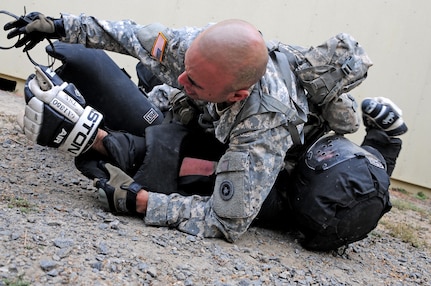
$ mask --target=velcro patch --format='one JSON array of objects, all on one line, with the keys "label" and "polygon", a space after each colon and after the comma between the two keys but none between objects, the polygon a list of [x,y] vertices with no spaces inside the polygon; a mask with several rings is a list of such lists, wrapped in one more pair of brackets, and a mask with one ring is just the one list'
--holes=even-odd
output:
[{"label": "velcro patch", "polygon": [[167,40],[163,33],[160,32],[159,31],[158,36],[154,43],[151,51],[151,55],[157,59],[161,62],[163,57],[164,52],[167,42]]},{"label": "velcro patch", "polygon": [[233,184],[229,181],[223,181],[220,185],[219,189],[220,195],[220,196],[224,201],[228,201],[233,197],[235,190]]}]

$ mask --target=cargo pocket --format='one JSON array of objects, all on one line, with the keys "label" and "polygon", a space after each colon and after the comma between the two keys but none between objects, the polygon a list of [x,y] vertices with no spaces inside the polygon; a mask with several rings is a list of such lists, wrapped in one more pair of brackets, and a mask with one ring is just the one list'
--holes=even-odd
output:
[{"label": "cargo pocket", "polygon": [[249,161],[249,157],[248,153],[238,152],[228,152],[219,161],[216,172],[216,178],[213,196],[213,209],[218,216],[226,218],[243,218],[248,217],[252,214],[249,189],[250,190],[248,177]]}]

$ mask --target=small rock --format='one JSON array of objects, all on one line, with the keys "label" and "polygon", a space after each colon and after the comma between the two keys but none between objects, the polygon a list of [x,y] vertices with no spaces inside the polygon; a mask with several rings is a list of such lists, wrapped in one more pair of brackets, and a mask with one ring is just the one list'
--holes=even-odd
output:
[{"label": "small rock", "polygon": [[54,240],[54,245],[59,248],[67,248],[73,245],[74,244],[74,240],[72,239],[58,238]]},{"label": "small rock", "polygon": [[46,271],[50,271],[56,267],[57,266],[57,262],[56,262],[52,260],[41,260],[40,262],[40,266],[42,269],[42,270]]}]

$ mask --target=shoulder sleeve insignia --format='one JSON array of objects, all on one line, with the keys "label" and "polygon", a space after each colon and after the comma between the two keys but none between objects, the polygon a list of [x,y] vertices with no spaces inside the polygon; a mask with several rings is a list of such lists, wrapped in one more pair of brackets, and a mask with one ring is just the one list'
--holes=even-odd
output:
[{"label": "shoulder sleeve insignia", "polygon": [[167,40],[163,33],[159,32],[157,37],[155,41],[154,42],[151,52],[151,55],[161,62],[162,60],[165,49],[167,42]]},{"label": "shoulder sleeve insignia", "polygon": [[220,186],[219,190],[220,194],[220,198],[221,196],[222,200],[227,201],[231,199],[233,197],[234,193],[234,189],[233,184],[229,181],[223,181]]}]

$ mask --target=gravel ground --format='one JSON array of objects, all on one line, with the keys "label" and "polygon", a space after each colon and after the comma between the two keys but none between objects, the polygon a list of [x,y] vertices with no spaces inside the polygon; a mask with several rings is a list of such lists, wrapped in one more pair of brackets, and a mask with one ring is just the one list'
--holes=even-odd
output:
[{"label": "gravel ground", "polygon": [[[413,201],[410,196],[401,197],[402,193],[393,192],[393,199],[416,206],[404,209],[395,207],[383,219],[377,228],[365,239],[350,245],[344,253],[317,253],[304,250],[297,241],[297,234],[274,231],[252,227],[240,240],[233,244],[220,239],[204,239],[188,235],[173,229],[148,227],[139,218],[124,216],[115,216],[101,209],[92,183],[74,168],[71,157],[55,150],[34,145],[25,138],[16,122],[16,114],[23,110],[23,98],[7,93],[0,94],[0,285],[215,285],[431,285],[430,199]],[[392,234],[403,226],[408,227],[415,240]]]}]

